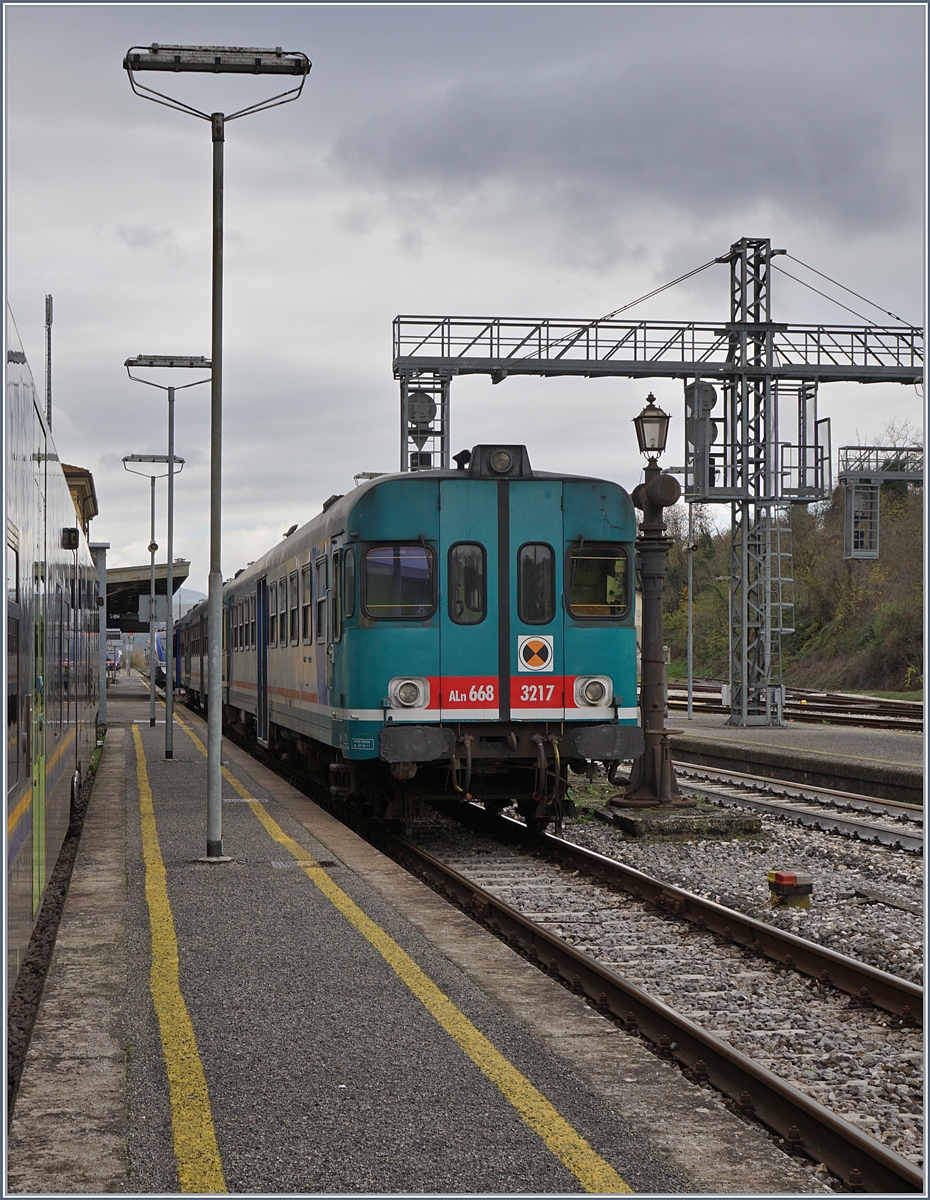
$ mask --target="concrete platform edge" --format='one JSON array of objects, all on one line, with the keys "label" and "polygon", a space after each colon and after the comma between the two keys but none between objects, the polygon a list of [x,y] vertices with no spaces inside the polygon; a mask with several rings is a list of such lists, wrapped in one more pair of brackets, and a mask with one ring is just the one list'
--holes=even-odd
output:
[{"label": "concrete platform edge", "polygon": [[7,1191],[13,1193],[113,1193],[126,1191],[129,1175],[126,1096],[126,1049],[121,1027],[126,988],[124,921],[126,901],[126,807],[125,776],[128,739],[124,728],[109,729],[96,777],[48,974],[26,1061],[7,1144]]}]

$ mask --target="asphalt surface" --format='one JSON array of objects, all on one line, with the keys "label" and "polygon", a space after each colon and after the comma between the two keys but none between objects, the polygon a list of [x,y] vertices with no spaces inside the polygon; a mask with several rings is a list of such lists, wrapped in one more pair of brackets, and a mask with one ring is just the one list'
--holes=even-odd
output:
[{"label": "asphalt surface", "polygon": [[[484,1075],[443,1031],[385,961],[268,835],[247,804],[235,797],[224,804],[222,842],[233,862],[215,866],[196,861],[205,848],[206,761],[186,734],[176,730],[172,763],[162,757],[164,727],[141,727],[180,955],[180,982],[204,1065],[224,1176],[231,1192],[576,1192],[584,1189]],[[686,1191],[687,1183],[555,1061],[353,872],[337,862],[326,869],[336,883],[409,954],[455,1004],[637,1191]],[[130,1191],[158,1192],[178,1190],[169,1101],[159,1031],[149,996],[149,921],[144,890],[136,781],[130,769],[127,773],[129,994],[126,1011],[129,1046]],[[334,862],[327,846],[309,835],[290,814],[269,799],[267,808],[283,829],[321,863]],[[236,776],[259,799],[263,790],[237,767]]]}]

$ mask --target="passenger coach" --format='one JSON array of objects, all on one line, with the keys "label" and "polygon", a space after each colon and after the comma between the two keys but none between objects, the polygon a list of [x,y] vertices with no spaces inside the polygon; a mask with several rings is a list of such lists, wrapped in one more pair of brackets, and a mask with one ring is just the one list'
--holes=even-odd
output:
[{"label": "passenger coach", "polygon": [[73,805],[95,745],[98,704],[98,587],[95,567],[70,492],[12,315],[7,309],[6,411],[5,416],[6,557],[7,897],[7,992],[15,983],[50,878],[69,827]]},{"label": "passenger coach", "polygon": [[[630,496],[614,482],[533,472],[525,446],[477,446],[459,470],[384,475],[326,503],[322,514],[287,538],[224,586],[223,704],[226,723],[280,754],[304,756],[317,777],[345,796],[355,793],[389,816],[410,813],[409,800],[470,795],[496,810],[514,801],[530,823],[539,827],[569,811],[568,767],[583,772],[589,759],[611,762],[641,754],[643,737],[638,726],[633,574],[634,515]],[[178,628],[179,680],[196,703],[206,699],[206,604],[190,612]]]}]

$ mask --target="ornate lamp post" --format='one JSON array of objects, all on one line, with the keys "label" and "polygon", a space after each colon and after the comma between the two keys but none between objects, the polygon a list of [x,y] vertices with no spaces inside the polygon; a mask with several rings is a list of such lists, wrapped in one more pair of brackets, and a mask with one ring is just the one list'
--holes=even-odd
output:
[{"label": "ornate lamp post", "polygon": [[668,554],[673,542],[666,534],[663,510],[677,502],[682,491],[676,477],[663,472],[656,461],[666,447],[669,416],[656,405],[654,396],[650,392],[645,408],[634,420],[640,451],[648,458],[643,481],[632,492],[633,504],[644,513],[637,537],[637,554],[642,586],[643,607],[642,628],[642,667],[640,705],[645,747],[642,757],[634,761],[630,784],[626,794],[611,802],[620,807],[694,807],[694,803],[683,799],[678,788],[670,753],[670,734],[664,723],[667,700],[667,681],[664,667],[663,594]]}]

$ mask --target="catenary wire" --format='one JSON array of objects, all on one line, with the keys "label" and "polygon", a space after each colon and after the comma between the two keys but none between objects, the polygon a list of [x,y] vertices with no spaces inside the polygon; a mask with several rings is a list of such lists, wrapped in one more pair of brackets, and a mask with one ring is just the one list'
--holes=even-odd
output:
[{"label": "catenary wire", "polygon": [[610,320],[636,305],[647,300],[703,271],[716,263],[718,259],[712,259],[706,263],[667,283],[613,311],[599,319],[603,321]]},{"label": "catenary wire", "polygon": [[[602,322],[609,321],[636,305],[649,299],[705,270],[720,260],[713,259],[675,279],[628,303],[598,319],[583,323],[578,327],[579,331],[585,328],[592,328]],[[569,341],[580,336],[580,332],[573,332],[551,342],[549,346],[554,347]]]},{"label": "catenary wire", "polygon": [[786,252],[788,258],[844,290],[859,299],[864,301],[876,308],[880,311],[905,325],[911,324],[890,311],[886,309],[835,280]]},{"label": "catenary wire", "polygon": [[772,263],[771,267],[775,270],[826,299],[841,308],[865,321],[870,325],[874,327],[878,327],[875,321],[843,304],[837,300],[781,268]]}]

